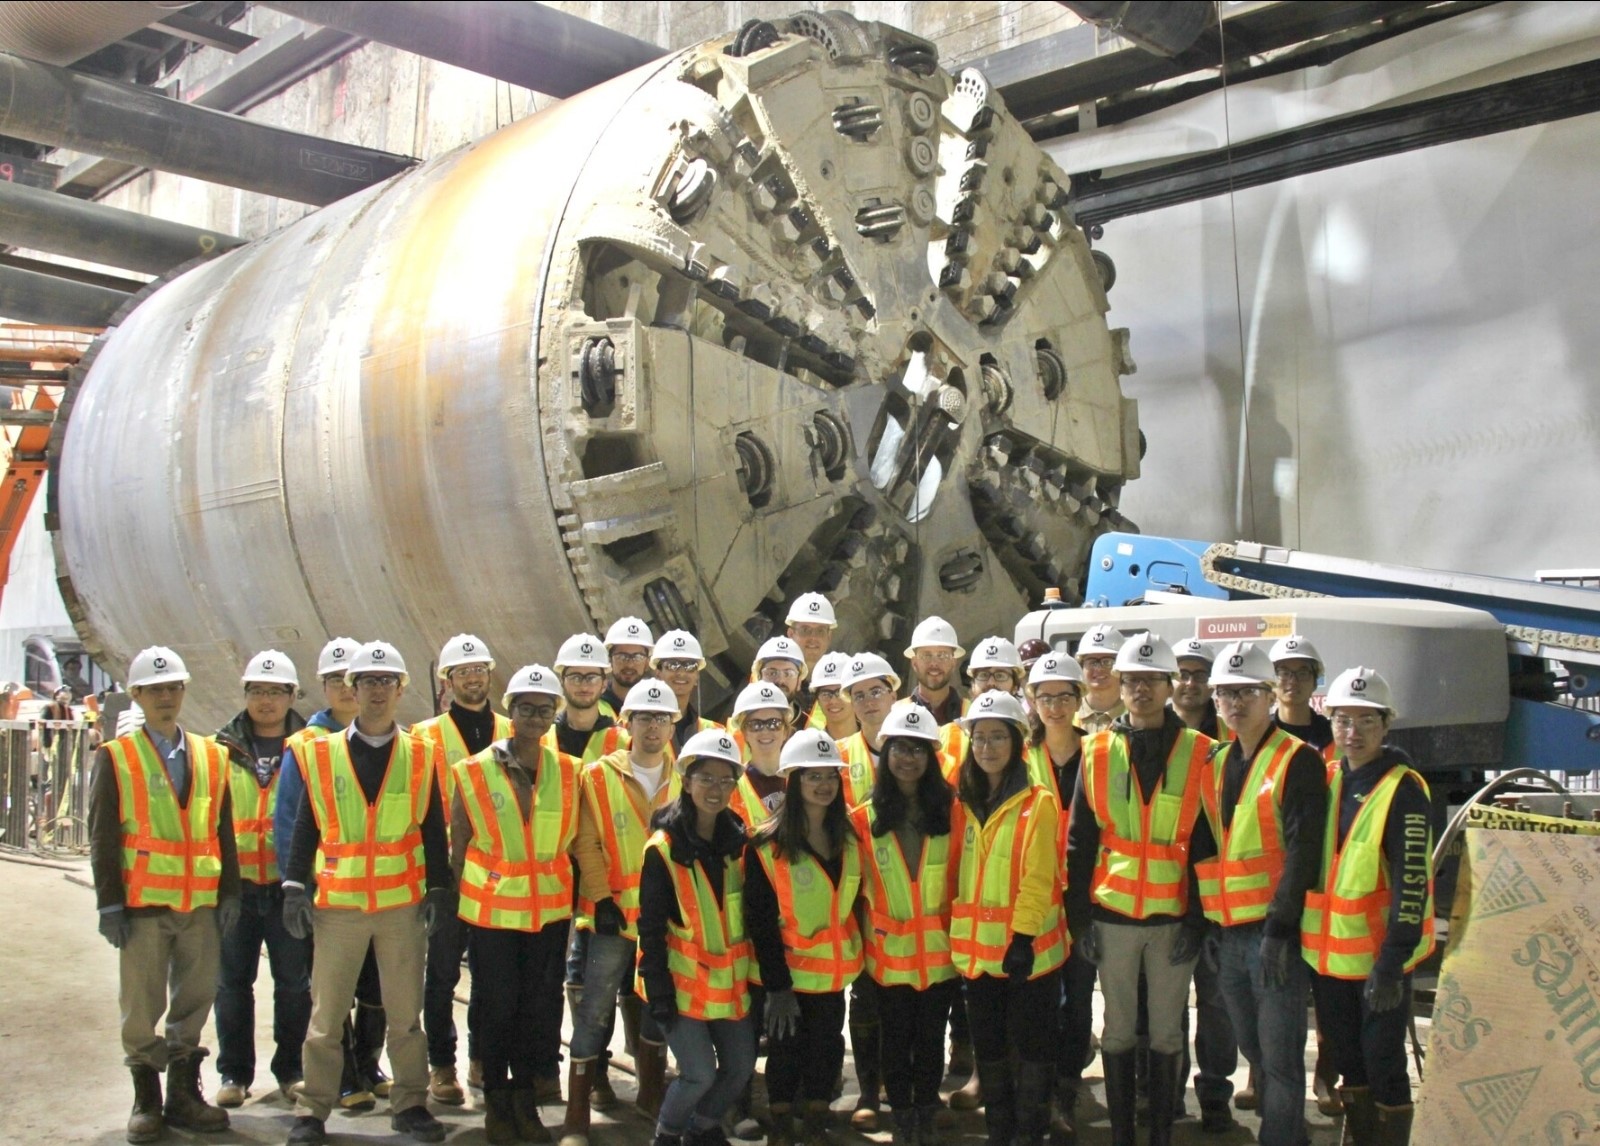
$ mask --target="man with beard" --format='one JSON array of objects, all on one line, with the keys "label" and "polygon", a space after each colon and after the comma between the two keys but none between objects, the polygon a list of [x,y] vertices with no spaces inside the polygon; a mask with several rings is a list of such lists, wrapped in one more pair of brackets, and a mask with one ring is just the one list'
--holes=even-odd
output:
[{"label": "man with beard", "polygon": [[648,625],[638,617],[625,616],[613,623],[608,630],[603,644],[608,654],[610,677],[600,699],[601,710],[607,715],[615,719],[630,688],[644,678],[654,640]]},{"label": "man with beard", "polygon": [[601,696],[606,684],[606,672],[610,663],[601,639],[589,633],[572,635],[561,646],[554,665],[561,682],[563,707],[544,739],[549,745],[586,763],[626,745],[626,734],[602,708]]},{"label": "man with beard", "polygon": [[675,754],[691,736],[702,730],[722,727],[715,722],[701,716],[696,704],[700,674],[706,663],[698,640],[686,630],[670,630],[657,641],[650,655],[650,668],[672,690],[680,713],[672,733],[671,750]]}]

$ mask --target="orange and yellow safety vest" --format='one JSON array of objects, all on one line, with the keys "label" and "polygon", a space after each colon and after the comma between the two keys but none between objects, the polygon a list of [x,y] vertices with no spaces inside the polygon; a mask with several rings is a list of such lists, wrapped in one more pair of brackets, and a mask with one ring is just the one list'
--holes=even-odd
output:
[{"label": "orange and yellow safety vest", "polygon": [[668,916],[666,940],[668,968],[673,980],[677,1012],[683,1017],[705,1021],[742,1019],[751,1007],[749,987],[754,958],[744,924],[741,862],[738,857],[724,857],[722,902],[719,906],[710,882],[698,864],[680,865],[672,861],[670,839],[658,829],[644,846],[659,853],[672,879],[681,923]]},{"label": "orange and yellow safety vest", "polygon": [[325,736],[310,742],[307,763],[307,794],[321,837],[316,868],[317,906],[373,912],[421,902],[426,880],[421,825],[434,792],[434,748],[422,740],[397,730],[391,745],[388,765],[376,799],[369,804],[353,767],[346,735]]},{"label": "orange and yellow safety vest", "polygon": [[275,845],[274,818],[278,789],[279,774],[275,771],[265,788],[260,785],[253,769],[229,763],[226,774],[230,793],[231,813],[241,879],[258,885],[275,884],[280,878]]},{"label": "orange and yellow safety vest", "polygon": [[[472,755],[452,717],[448,712],[413,725],[408,730],[411,735],[423,739],[441,754],[434,758],[446,810],[454,806],[454,765]],[[501,741],[513,735],[512,723],[508,717],[494,712],[492,741]]]},{"label": "orange and yellow safety vest", "polygon": [[[637,780],[632,777],[628,749],[621,749],[584,766],[581,793],[600,832],[607,863],[608,880],[613,897],[624,917],[623,937],[636,940],[640,881],[645,846],[650,837],[649,820],[655,811],[678,799],[682,781],[668,760],[669,775],[652,800],[647,800]],[[579,893],[576,927],[592,932],[595,904]]]},{"label": "orange and yellow safety vest", "polygon": [[219,828],[227,753],[212,740],[185,732],[190,781],[187,805],[180,805],[148,731],[141,729],[106,744],[117,785],[122,836],[122,875],[125,907],[165,907],[182,912],[216,905],[222,867]]},{"label": "orange and yellow safety vest", "polygon": [[1282,796],[1282,780],[1290,759],[1304,743],[1274,726],[1258,746],[1228,828],[1223,827],[1220,804],[1227,752],[1218,752],[1202,769],[1201,800],[1218,846],[1218,857],[1195,864],[1205,917],[1226,927],[1264,919],[1285,866],[1283,837],[1278,812]]},{"label": "orange and yellow safety vest", "polygon": [[[861,886],[862,865],[858,843],[853,834],[845,839],[841,855],[841,875],[837,886],[812,854],[778,857],[769,843],[753,849],[774,891],[778,903],[779,925],[794,991],[817,995],[844,990],[863,970],[862,938],[853,908]],[[760,982],[759,967],[752,967],[752,981]]]},{"label": "orange and yellow safety vest", "polygon": [[1012,938],[1014,910],[1027,878],[1030,853],[1035,855],[1038,832],[1047,833],[1048,891],[1040,928],[1033,941],[1034,961],[1030,978],[1037,978],[1061,966],[1069,952],[1055,851],[1058,811],[1054,797],[1047,789],[1032,785],[1008,799],[981,824],[968,806],[959,803],[958,825],[951,861],[958,874],[951,909],[951,953],[956,970],[966,978],[1003,975],[1002,963]]},{"label": "orange and yellow safety vest", "polygon": [[873,836],[876,815],[869,799],[849,814],[862,851],[863,888],[868,907],[868,925],[864,937],[866,970],[875,982],[885,986],[907,985],[919,990],[957,977],[950,950],[952,872],[949,861],[954,822],[950,833],[925,837],[916,873],[912,873],[896,833]]}]

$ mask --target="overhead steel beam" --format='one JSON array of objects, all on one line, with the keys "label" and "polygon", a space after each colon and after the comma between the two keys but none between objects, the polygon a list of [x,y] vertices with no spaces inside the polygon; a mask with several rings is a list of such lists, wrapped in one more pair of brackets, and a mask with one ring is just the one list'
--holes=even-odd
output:
[{"label": "overhead steel beam", "polygon": [[0,316],[16,322],[87,327],[104,327],[130,296],[124,292],[75,282],[52,275],[0,265]]},{"label": "overhead steel beam", "polygon": [[266,0],[265,6],[290,15],[550,95],[567,97],[661,57],[665,49],[532,0],[466,0],[448,4],[411,0],[371,0],[352,2],[303,2],[299,0]]},{"label": "overhead steel beam", "polygon": [[127,293],[143,289],[148,280],[132,279],[71,265],[30,258],[12,253],[0,253],[0,265],[34,271],[80,283],[103,287]]},{"label": "overhead steel beam", "polygon": [[1089,173],[1072,176],[1070,207],[1078,224],[1088,228],[1119,218],[1410,150],[1477,137],[1600,111],[1600,59],[1460,92],[1347,117],[1259,139],[1238,146],[1103,179]]},{"label": "overhead steel beam", "polygon": [[66,147],[226,185],[321,206],[388,178],[412,166],[416,160],[380,151],[334,142],[178,102],[147,89],[124,85],[0,52],[0,133],[55,147]]},{"label": "overhead steel beam", "polygon": [[134,212],[91,203],[65,195],[0,181],[0,244],[52,253],[104,265],[157,275],[198,255],[212,254],[241,245],[246,241],[233,235],[190,227]]}]

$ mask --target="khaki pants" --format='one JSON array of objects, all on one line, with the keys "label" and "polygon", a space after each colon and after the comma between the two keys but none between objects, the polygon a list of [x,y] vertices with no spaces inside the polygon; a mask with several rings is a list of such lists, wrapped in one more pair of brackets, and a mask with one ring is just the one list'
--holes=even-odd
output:
[{"label": "khaki pants", "polygon": [[[150,1065],[158,1071],[199,1051],[201,1033],[214,1003],[220,963],[220,937],[213,908],[199,908],[187,913],[167,910],[147,915],[129,913],[130,935],[119,953],[119,1000],[122,1020],[121,1035],[126,1065]],[[156,1031],[165,1014],[164,1036]]]},{"label": "khaki pants", "polygon": [[1169,958],[1182,926],[1179,922],[1144,926],[1111,924],[1097,919],[1094,925],[1100,936],[1099,982],[1104,1004],[1102,1048],[1107,1055],[1133,1050],[1137,1044],[1138,989],[1141,970],[1146,980],[1150,1050],[1160,1054],[1177,1054],[1186,1046],[1183,1025],[1194,961],[1174,966]]},{"label": "khaki pants", "polygon": [[372,913],[353,910],[319,909],[314,914],[314,951],[312,967],[312,1016],[303,1055],[305,1085],[299,1096],[296,1113],[326,1120],[338,1100],[343,1060],[341,1037],[344,1020],[352,1005],[356,983],[370,942],[375,952],[387,1022],[387,1050],[394,1077],[390,1105],[394,1112],[425,1104],[428,1081],[426,1040],[419,1022],[423,998],[426,933],[414,904]]}]

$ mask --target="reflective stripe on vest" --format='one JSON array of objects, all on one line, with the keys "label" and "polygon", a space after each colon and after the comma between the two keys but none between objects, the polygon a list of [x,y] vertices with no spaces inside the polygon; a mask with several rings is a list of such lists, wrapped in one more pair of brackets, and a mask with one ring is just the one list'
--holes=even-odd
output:
[{"label": "reflective stripe on vest", "polygon": [[265,788],[260,786],[253,768],[228,763],[226,773],[230,792],[231,813],[241,879],[259,885],[275,883],[281,878],[277,863],[273,820],[277,799],[279,776],[276,770]]},{"label": "reflective stripe on vest", "polygon": [[876,819],[870,800],[850,812],[862,853],[863,886],[868,906],[869,925],[864,937],[866,970],[875,982],[886,986],[907,985],[919,990],[956,977],[950,953],[950,833],[924,837],[917,873],[913,877],[896,833],[874,836],[871,831]]},{"label": "reflective stripe on vest", "polygon": [[819,702],[814,702],[804,726],[806,729],[827,731],[827,717]]},{"label": "reflective stripe on vest", "polygon": [[477,927],[537,932],[549,924],[571,918],[573,911],[573,865],[570,854],[577,827],[579,764],[572,757],[543,747],[530,802],[531,821],[523,819],[515,786],[491,748],[455,765],[455,782],[472,827],[472,838],[467,843],[459,890],[458,916]]},{"label": "reflective stripe on vest", "polygon": [[[472,755],[452,717],[448,712],[411,726],[408,732],[442,751],[443,758],[438,781],[442,785],[446,822],[450,821],[454,800],[454,765]],[[492,742],[509,738],[514,734],[510,718],[494,712]]]},{"label": "reflective stripe on vest", "polygon": [[752,947],[746,935],[742,906],[742,865],[737,857],[724,858],[722,904],[718,903],[708,878],[697,863],[686,867],[672,861],[670,841],[664,832],[656,831],[644,847],[658,852],[672,879],[682,924],[668,916],[666,939],[668,968],[674,983],[677,1011],[683,1017],[705,1021],[743,1018],[750,1006],[749,982],[753,962]]},{"label": "reflective stripe on vest", "polygon": [[[1054,799],[1046,788],[1033,786],[1007,800],[982,826],[966,804],[959,804],[959,832],[951,861],[957,870],[956,890],[951,907],[951,950],[954,966],[963,977],[1003,976],[1002,963],[1010,942],[1014,903],[1022,882],[1022,866],[1039,802]],[[1059,896],[1052,896],[1054,902],[1045,917],[1043,933],[1035,937],[1032,979],[1057,969],[1067,957],[1066,927]]]},{"label": "reflective stripe on vest", "polygon": [[226,752],[210,740],[185,732],[190,778],[188,806],[180,806],[167,772],[148,733],[143,729],[106,744],[118,788],[122,841],[122,877],[125,907],[166,907],[182,912],[216,905],[222,864],[218,832]]},{"label": "reflective stripe on vest", "polygon": [[941,769],[948,783],[955,788],[958,784],[959,771],[968,753],[969,737],[964,727],[952,722],[941,726],[938,756]]},{"label": "reflective stripe on vest", "polygon": [[317,906],[373,912],[420,902],[424,892],[425,870],[421,824],[433,794],[433,747],[419,738],[397,731],[377,798],[369,804],[351,762],[347,737],[341,734],[310,742],[307,793],[321,836],[316,868]]},{"label": "reflective stripe on vest", "polygon": [[[594,730],[589,736],[579,760],[581,764],[587,764],[629,745],[629,738],[625,730],[616,724],[602,729]],[[556,727],[553,723],[541,740],[541,747],[559,751],[559,742],[556,735]]]},{"label": "reflective stripe on vest", "polygon": [[1073,793],[1069,792],[1064,795],[1060,790],[1056,768],[1049,755],[1047,746],[1042,742],[1037,745],[1025,745],[1024,758],[1030,780],[1034,785],[1046,788],[1055,799],[1060,813],[1057,823],[1057,849],[1060,887],[1064,888],[1066,883],[1066,861],[1068,842],[1069,815]]},{"label": "reflective stripe on vest", "polygon": [[1304,743],[1274,727],[1257,749],[1233,812],[1231,827],[1223,829],[1219,805],[1227,752],[1219,753],[1205,765],[1200,794],[1220,852],[1217,858],[1195,863],[1205,917],[1226,926],[1263,920],[1284,868],[1283,840],[1278,815],[1283,775],[1292,756]]},{"label": "reflective stripe on vest", "polygon": [[1183,915],[1188,901],[1188,861],[1190,838],[1199,813],[1201,777],[1212,740],[1186,728],[1175,739],[1153,797],[1147,804],[1128,756],[1126,736],[1110,731],[1093,734],[1085,745],[1084,785],[1086,798],[1100,826],[1099,856],[1094,872],[1091,895],[1096,903],[1129,919]]},{"label": "reflective stripe on vest", "polygon": [[[837,887],[816,858],[809,853],[797,858],[777,857],[769,844],[754,849],[777,898],[780,929],[794,991],[819,994],[844,990],[863,970],[862,938],[853,908],[861,886],[861,860],[859,844],[852,833],[843,844],[840,880]],[[752,981],[760,982],[759,967],[752,966]]]},{"label": "reflective stripe on vest", "polygon": [[[1394,765],[1374,787],[1360,807],[1342,846],[1336,848],[1344,768],[1335,762],[1331,769],[1328,812],[1321,877],[1317,888],[1307,892],[1302,917],[1302,953],[1307,963],[1322,975],[1339,979],[1364,980],[1373,968],[1386,933],[1392,894],[1382,851],[1382,839],[1395,793],[1408,775],[1417,779],[1426,794],[1427,786],[1420,775],[1404,765]],[[1433,883],[1431,869],[1420,939],[1403,967],[1408,973],[1431,954],[1435,945]],[[1432,830],[1423,842],[1426,855],[1432,856]]]},{"label": "reflective stripe on vest", "polygon": [[756,792],[753,784],[746,773],[741,771],[735,788],[730,798],[730,807],[752,831],[771,817],[773,813]]},{"label": "reflective stripe on vest", "polygon": [[[678,799],[682,781],[669,761],[666,765],[669,776],[657,791],[654,801],[647,801],[637,781],[633,778],[626,748],[585,766],[581,791],[600,830],[607,863],[607,875],[611,893],[624,918],[623,937],[635,940],[644,849],[650,836],[649,821],[654,811]],[[594,903],[579,894],[576,924],[582,930],[593,930]]]},{"label": "reflective stripe on vest", "polygon": [[843,774],[845,800],[847,807],[854,807],[867,801],[875,781],[875,762],[866,742],[864,733],[859,731],[837,742],[841,757],[846,765]]}]

